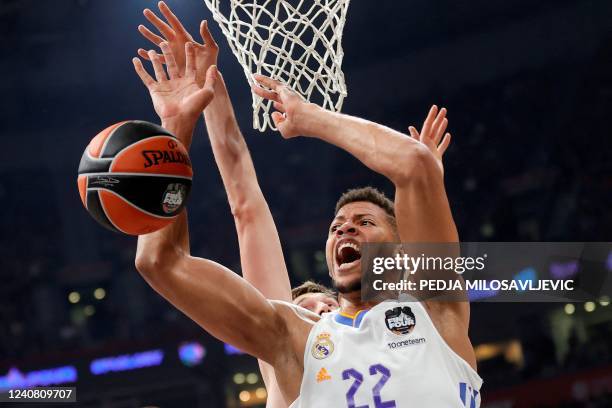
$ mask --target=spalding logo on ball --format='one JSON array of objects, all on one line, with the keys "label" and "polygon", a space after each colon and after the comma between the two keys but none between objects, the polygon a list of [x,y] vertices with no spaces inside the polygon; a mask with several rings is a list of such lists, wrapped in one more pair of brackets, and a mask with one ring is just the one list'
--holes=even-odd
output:
[{"label": "spalding logo on ball", "polygon": [[145,121],[126,121],[111,126],[101,132],[90,142],[82,156],[78,171],[78,186],[82,202],[91,215],[102,225],[112,230],[132,235],[139,235],[154,232],[173,222],[183,208],[190,192],[192,179],[192,171],[190,159],[185,148],[176,137],[160,126]]}]

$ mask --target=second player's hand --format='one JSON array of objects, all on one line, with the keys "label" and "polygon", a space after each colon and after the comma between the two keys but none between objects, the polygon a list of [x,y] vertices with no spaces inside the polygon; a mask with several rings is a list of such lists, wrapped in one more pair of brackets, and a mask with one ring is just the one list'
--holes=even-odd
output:
[{"label": "second player's hand", "polygon": [[[208,69],[204,85],[200,88],[196,79],[196,50],[192,43],[185,43],[185,65],[181,73],[170,47],[166,42],[161,42],[161,48],[166,62],[168,75],[164,69],[159,56],[155,51],[150,50],[148,55],[152,63],[155,74],[155,79],[145,70],[139,57],[133,59],[135,70],[149,91],[155,110],[163,124],[171,123],[175,126],[186,130],[185,134],[190,139],[192,130],[201,113],[214,96],[214,86],[216,66],[212,66]],[[188,148],[191,140],[181,140]]]},{"label": "second player's hand", "polygon": [[[206,79],[206,73],[209,67],[217,64],[217,60],[219,49],[217,44],[209,31],[207,20],[202,21],[200,25],[200,33],[202,40],[201,44],[194,41],[193,37],[184,27],[181,22],[167,5],[162,0],[158,4],[160,12],[166,19],[167,23],[157,16],[154,12],[149,9],[144,9],[144,15],[157,29],[162,36],[156,35],[145,26],[141,24],[138,28],[139,32],[147,39],[157,46],[164,42],[167,42],[174,56],[180,73],[184,73],[185,61],[185,43],[192,42],[196,50],[196,79],[199,86],[203,86]],[[149,52],[141,48],[138,51],[139,56],[146,60],[150,60]],[[157,54],[162,63],[166,63],[164,56]]]},{"label": "second player's hand", "polygon": [[443,156],[449,146],[451,139],[451,133],[445,133],[448,125],[448,120],[446,117],[447,109],[443,108],[439,110],[437,106],[433,105],[430,110],[427,117],[424,122],[420,133],[412,126],[409,127],[410,135],[416,140],[424,144],[433,154],[437,160],[442,173],[444,172],[443,161]]}]

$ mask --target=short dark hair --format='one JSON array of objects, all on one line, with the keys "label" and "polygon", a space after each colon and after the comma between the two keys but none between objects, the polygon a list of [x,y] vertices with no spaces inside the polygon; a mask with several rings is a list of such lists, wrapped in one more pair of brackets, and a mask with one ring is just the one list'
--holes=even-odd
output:
[{"label": "short dark hair", "polygon": [[311,280],[309,280],[292,289],[291,294],[292,292],[292,300],[294,300],[300,296],[304,294],[313,293],[322,293],[331,297],[336,298],[336,295],[332,290],[325,286],[321,284],[315,282]]},{"label": "short dark hair", "polygon": [[334,215],[337,215],[341,208],[350,203],[357,202],[369,202],[378,206],[384,210],[388,217],[391,225],[396,229],[396,221],[394,208],[394,204],[384,193],[373,187],[369,186],[359,188],[351,189],[342,194],[336,204]]}]

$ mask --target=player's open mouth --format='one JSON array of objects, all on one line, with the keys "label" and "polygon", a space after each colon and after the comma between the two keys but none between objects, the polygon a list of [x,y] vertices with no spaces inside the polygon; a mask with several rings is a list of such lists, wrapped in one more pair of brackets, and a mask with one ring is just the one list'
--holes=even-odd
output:
[{"label": "player's open mouth", "polygon": [[359,242],[352,240],[343,240],[337,245],[336,254],[336,263],[339,269],[345,269],[350,268],[354,266],[359,262],[361,258],[361,254]]}]

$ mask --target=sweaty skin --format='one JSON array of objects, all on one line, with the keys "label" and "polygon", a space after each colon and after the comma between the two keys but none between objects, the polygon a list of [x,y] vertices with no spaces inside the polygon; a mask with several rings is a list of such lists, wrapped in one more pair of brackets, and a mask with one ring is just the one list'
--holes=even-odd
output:
[{"label": "sweaty skin", "polygon": [[[329,234],[326,254],[331,276],[338,283],[349,283],[360,277],[358,268],[348,268],[336,264],[334,251],[342,240],[349,236],[358,241],[391,241],[398,238],[405,242],[457,242],[457,235],[444,189],[442,173],[435,155],[428,145],[387,128],[364,120],[330,112],[294,98],[281,84],[272,84],[276,89],[273,95],[277,109],[284,111],[286,116],[276,113],[273,117],[285,138],[301,134],[319,138],[346,150],[372,169],[389,178],[396,187],[397,234],[376,205],[365,202],[352,203],[343,207],[334,221],[340,225]],[[303,374],[304,350],[308,335],[318,316],[288,303],[267,299],[249,283],[221,265],[209,260],[194,257],[190,254],[185,212],[177,222],[157,232],[139,237],[135,266],[147,282],[158,292],[214,336],[274,366],[280,390],[285,401],[294,401],[298,396]],[[183,76],[168,44],[161,44],[168,71],[167,78],[160,59],[155,53],[149,53],[156,75],[156,80],[147,75],[139,62],[135,62],[137,71],[149,89],[163,125],[186,137],[191,134],[197,118],[193,113],[202,111],[209,102],[218,77],[215,66],[208,70],[205,82],[201,88],[195,74],[194,45],[186,45],[185,71]],[[470,307],[461,303],[428,308],[434,323],[451,348],[474,366],[473,355],[467,334]],[[361,303],[358,292],[341,293],[340,302],[343,311],[350,314],[369,305]],[[368,215],[368,222],[362,221],[364,215]]]}]

